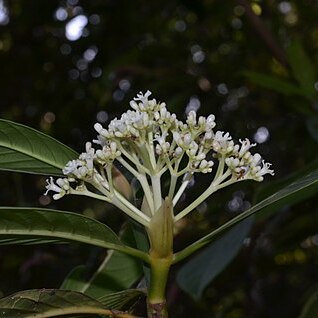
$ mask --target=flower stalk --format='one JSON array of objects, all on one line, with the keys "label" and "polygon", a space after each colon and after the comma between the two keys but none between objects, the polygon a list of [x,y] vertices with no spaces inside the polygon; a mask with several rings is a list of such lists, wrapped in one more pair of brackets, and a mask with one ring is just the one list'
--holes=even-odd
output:
[{"label": "flower stalk", "polygon": [[[247,180],[263,181],[265,174],[273,175],[274,171],[270,169],[271,164],[264,161],[259,153],[251,154],[250,149],[255,146],[247,138],[235,144],[228,132],[214,131],[216,124],[214,115],[197,117],[196,111],[189,111],[185,122],[178,120],[176,115],[169,112],[165,104],[149,98],[151,94],[148,90],[145,94],[140,93],[129,103],[132,109],[111,121],[107,129],[97,122],[94,127],[98,134],[95,140],[86,143],[86,150],[75,160],[68,162],[63,170],[65,177],[54,181],[52,177],[47,180],[46,193],[54,191],[53,199],[57,200],[68,194],[84,195],[113,204],[130,218],[143,226],[148,234],[150,249],[146,261],[150,264],[151,278],[148,290],[148,318],[168,317],[165,296],[165,291],[170,268],[176,259],[173,249],[173,232],[175,223],[192,212],[204,201],[215,192],[234,183]],[[191,203],[181,211],[178,211],[178,203],[186,191],[193,177],[200,173],[212,175],[210,185]],[[134,203],[134,193],[130,180],[137,179],[143,192],[143,203],[139,205]],[[94,188],[96,192],[87,189],[87,184]]]},{"label": "flower stalk", "polygon": [[148,292],[147,304],[148,312],[148,318],[158,317],[159,318],[163,318],[168,317],[168,314],[165,296],[165,291],[169,272],[173,259],[173,212],[172,203],[169,197],[167,197],[151,221],[150,226],[148,229],[148,235],[150,243],[150,248],[149,252],[151,273],[150,271],[150,284]]}]

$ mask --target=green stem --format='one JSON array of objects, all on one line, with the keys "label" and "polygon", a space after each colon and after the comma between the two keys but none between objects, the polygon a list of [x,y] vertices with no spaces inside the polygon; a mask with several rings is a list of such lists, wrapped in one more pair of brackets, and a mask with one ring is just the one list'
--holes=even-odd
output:
[{"label": "green stem", "polygon": [[225,156],[224,154],[219,160],[219,162],[216,174],[215,175],[214,180],[217,180],[224,172]]},{"label": "green stem", "polygon": [[74,192],[75,190],[71,193],[89,196],[102,200],[109,202],[113,204],[133,219],[139,223],[147,227],[149,226],[150,218],[142,213],[139,209],[132,204],[122,195],[117,190],[113,189],[113,193],[111,193],[101,186],[100,184],[96,183],[97,184],[92,184],[96,187],[95,188],[105,195],[105,197],[94,193],[89,192],[81,193]]},{"label": "green stem", "polygon": [[152,216],[153,215],[155,211],[154,210],[154,205],[153,198],[151,190],[147,181],[146,174],[145,176],[144,172],[139,172],[129,165],[123,158],[119,158],[118,161],[129,171],[136,177],[142,187],[143,190],[147,201],[151,211]]},{"label": "green stem", "polygon": [[139,160],[138,156],[131,155],[128,151],[127,152],[123,146],[119,144],[118,147],[122,154],[129,160],[139,169],[145,173],[150,174],[150,171],[143,165],[139,162]]},{"label": "green stem", "polygon": [[155,212],[161,207],[162,203],[161,185],[161,181],[160,180],[161,176],[160,174],[156,174],[151,176],[152,189],[154,198],[154,210]]},{"label": "green stem", "polygon": [[193,173],[189,173],[189,174],[185,180],[184,179],[178,190],[176,194],[173,198],[173,206],[175,206],[179,200],[181,196],[186,189],[193,175]]},{"label": "green stem", "polygon": [[166,303],[165,292],[169,271],[172,261],[172,257],[162,258],[152,257],[150,256],[151,273],[149,291],[148,290],[147,308],[148,318],[168,318],[167,304]]},{"label": "green stem", "polygon": [[146,148],[148,151],[150,161],[153,168],[154,169],[156,169],[157,164],[156,161],[154,148],[153,139],[153,134],[154,133],[150,132],[148,134],[148,142],[146,142]]},{"label": "green stem", "polygon": [[134,206],[127,200],[118,192],[115,189],[115,195],[112,199],[112,203],[116,206],[126,214],[139,223],[147,227],[149,226],[150,218],[146,215],[142,213],[139,209]]},{"label": "green stem", "polygon": [[205,200],[212,194],[218,190],[233,183],[237,181],[237,180],[232,178],[225,182],[221,184],[219,183],[221,182],[225,179],[230,176],[231,172],[228,169],[223,175],[216,180],[214,180],[211,184],[199,197],[183,210],[178,214],[175,217],[175,222],[179,220],[185,216],[192,211]]},{"label": "green stem", "polygon": [[103,195],[101,195],[88,191],[89,190],[83,191],[79,191],[72,189],[70,190],[70,194],[77,195],[85,196],[94,198],[100,200],[105,201],[111,203],[111,199]]},{"label": "green stem", "polygon": [[176,174],[171,174],[171,177],[169,190],[168,197],[172,199],[173,199],[173,197],[175,190],[177,182],[178,177],[177,176]]},{"label": "green stem", "polygon": [[85,314],[90,315],[94,314],[101,315],[109,317],[126,318],[139,318],[126,312],[117,311],[115,310],[111,310],[103,308],[99,308],[91,306],[71,306],[73,307],[65,308],[54,308],[44,312],[32,314],[32,317],[37,318],[47,318],[54,317],[63,316],[71,314],[72,316],[76,314],[76,316]]}]

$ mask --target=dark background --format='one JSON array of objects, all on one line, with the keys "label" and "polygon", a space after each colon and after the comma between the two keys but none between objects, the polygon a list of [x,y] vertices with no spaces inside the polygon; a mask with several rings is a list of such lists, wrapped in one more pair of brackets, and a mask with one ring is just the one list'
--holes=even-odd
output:
[{"label": "dark background", "polygon": [[[275,176],[266,178],[265,183],[245,182],[217,194],[190,217],[191,224],[177,239],[177,244],[190,241],[243,210],[287,179],[312,167],[317,167],[318,113],[316,91],[318,80],[308,84],[309,94],[293,94],[275,85],[275,80],[268,84],[246,75],[246,71],[260,72],[294,85],[301,85],[296,74],[309,67],[315,75],[318,63],[318,1],[231,0],[171,1],[92,0],[44,1],[0,0],[0,116],[33,127],[53,136],[79,152],[83,151],[85,142],[95,137],[93,126],[96,121],[106,124],[129,107],[129,101],[140,91],[152,90],[154,98],[167,103],[169,110],[184,120],[186,111],[196,108],[199,115],[216,114],[217,129],[229,131],[236,140],[246,137],[260,142],[257,151],[273,164]],[[308,296],[316,289],[318,275],[318,220],[317,199],[314,192],[299,198],[295,204],[287,203],[255,225],[248,241],[238,256],[206,290],[201,302],[195,302],[179,290],[172,276],[168,292],[172,317],[199,317],[238,318],[243,317],[290,318],[297,317]],[[71,268],[78,264],[86,264],[88,271],[96,267],[104,252],[98,249],[82,245],[0,247],[0,294],[6,295],[22,289],[58,287]],[[68,197],[54,203],[44,195],[45,177],[0,172],[0,204],[6,206],[42,206],[74,211],[98,218],[118,230],[125,217],[111,207],[92,200]],[[292,63],[287,53],[289,45],[295,41],[300,44],[311,64],[301,56]],[[197,196],[205,183],[205,178],[191,189],[188,199]]]}]

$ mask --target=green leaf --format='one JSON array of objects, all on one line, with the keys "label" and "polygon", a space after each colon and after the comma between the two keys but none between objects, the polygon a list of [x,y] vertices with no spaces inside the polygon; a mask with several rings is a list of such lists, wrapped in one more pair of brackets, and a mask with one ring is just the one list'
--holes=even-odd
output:
[{"label": "green leaf", "polygon": [[146,292],[145,290],[137,289],[126,289],[126,290],[119,292],[114,293],[105,295],[97,298],[97,300],[104,304],[105,305],[110,308],[113,308],[119,310],[127,310],[131,308],[134,304],[142,298],[146,296]]},{"label": "green leaf", "polygon": [[239,251],[243,242],[252,226],[253,218],[248,218],[234,227],[226,233],[219,239],[210,245],[189,261],[181,268],[177,275],[177,282],[182,289],[197,300],[200,299],[204,290],[212,281],[230,262],[237,254]]},{"label": "green leaf", "polygon": [[[150,246],[147,234],[145,231],[145,229],[138,224],[133,224],[133,231],[136,242],[136,245],[138,249],[145,252],[145,254],[148,250],[149,252]],[[150,268],[149,264],[145,263],[143,263],[143,271],[146,285],[149,286],[150,282]]]},{"label": "green leaf", "polygon": [[[29,318],[43,318],[63,316],[67,315],[69,317],[75,316],[78,317],[100,317],[100,315],[115,317],[129,317],[123,313],[114,313],[111,309],[117,309],[116,307],[111,308],[101,302],[81,293],[71,291],[48,289],[43,289],[39,290],[30,290],[19,292],[10,296],[0,299],[0,311],[1,317],[14,318],[14,317]],[[122,295],[123,298],[128,296]]]},{"label": "green leaf", "polygon": [[307,118],[306,122],[307,128],[310,134],[315,141],[318,142],[318,116],[314,116],[314,117]]},{"label": "green leaf", "polygon": [[250,79],[250,80],[256,84],[268,89],[270,89],[282,94],[289,96],[297,95],[304,96],[304,92],[298,87],[290,82],[273,76],[264,74],[262,73],[250,71],[246,71],[242,73],[244,74],[243,75]]},{"label": "green leaf", "polygon": [[288,60],[292,70],[294,78],[296,79],[301,87],[308,97],[313,97],[316,93],[314,86],[316,79],[315,68],[306,52],[305,51],[301,42],[297,39],[292,41],[287,49]]},{"label": "green leaf", "polygon": [[[278,201],[275,202],[262,209],[262,213],[257,214],[256,217],[257,220],[262,220],[268,217],[282,208],[286,206],[291,206],[310,198],[318,193],[318,183],[314,183],[302,189],[301,189],[293,194],[294,195],[287,196]],[[275,193],[281,189],[296,181],[302,177],[308,174],[312,171],[318,169],[318,161],[316,160],[308,163],[301,169],[284,178],[284,179],[274,181],[266,184],[256,193],[255,202],[258,202],[262,200]]]},{"label": "green leaf", "polygon": [[310,186],[315,184],[318,180],[318,169],[309,174],[302,178],[301,178],[282,189],[258,203],[251,208],[235,217],[224,224],[210,233],[187,247],[181,251],[175,254],[174,263],[179,261],[190,255],[195,251],[204,246],[213,240],[222,233],[227,230],[231,227],[266,207],[273,204],[278,201],[289,196],[293,195],[299,191]]},{"label": "green leaf", "polygon": [[78,154],[70,148],[51,137],[40,132],[32,128],[6,120],[0,119],[0,169],[21,172],[50,175],[63,175],[62,169],[68,161],[77,158]]},{"label": "green leaf", "polygon": [[[97,270],[89,280],[84,280],[85,266],[79,266],[73,269],[72,271],[65,280],[60,288],[63,289],[68,289],[84,293],[92,297],[97,298],[112,293],[124,290],[130,288],[142,275],[142,265],[140,261],[133,257],[116,251],[109,251],[106,257]],[[133,233],[130,228],[126,228],[120,238],[126,242],[131,243]]]},{"label": "green leaf", "polygon": [[69,212],[45,209],[31,208],[20,208],[0,207],[0,244],[35,244],[53,242],[81,242],[105,248],[114,249],[146,260],[148,259],[146,254],[131,247],[124,245],[110,228],[94,219],[82,215]]},{"label": "green leaf", "polygon": [[309,298],[306,303],[302,310],[300,315],[299,318],[315,318],[317,317],[318,307],[318,290],[316,290]]},{"label": "green leaf", "polygon": [[60,287],[60,289],[66,290],[70,290],[74,291],[81,292],[86,284],[87,283],[84,278],[85,272],[85,267],[84,265],[81,265],[77,266],[72,269],[64,280]]},{"label": "green leaf", "polygon": [[114,251],[110,251],[108,256],[101,265],[98,270],[87,284],[83,292],[88,295],[95,298],[114,292],[123,290],[130,287],[141,277],[142,273],[142,268],[140,262],[136,259],[128,255]]}]

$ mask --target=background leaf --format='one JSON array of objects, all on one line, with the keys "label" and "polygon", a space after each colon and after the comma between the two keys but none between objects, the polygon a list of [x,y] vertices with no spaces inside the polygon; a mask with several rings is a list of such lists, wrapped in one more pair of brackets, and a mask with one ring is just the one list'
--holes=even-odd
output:
[{"label": "background leaf", "polygon": [[[142,227],[138,224],[133,224],[133,231],[136,242],[136,245],[138,249],[145,252],[146,254],[149,250],[150,246],[149,242],[148,237],[143,227]],[[144,283],[144,284],[148,286],[149,286],[150,280],[150,267],[147,263],[143,262]]]},{"label": "background leaf", "polygon": [[142,269],[140,261],[133,257],[125,254],[114,251],[109,251],[108,257],[106,257],[104,261],[99,268],[92,278],[84,288],[83,292],[95,298],[104,295],[114,292],[123,290],[132,286],[142,274]]},{"label": "background leaf", "polygon": [[78,154],[70,148],[55,139],[32,128],[5,120],[0,119],[0,169],[14,171],[50,175],[63,175],[62,169],[68,161],[77,158]]},{"label": "background leaf", "polygon": [[[99,317],[99,315],[111,315],[112,313],[110,309],[119,309],[120,306],[110,308],[106,304],[107,302],[105,298],[104,302],[105,304],[86,295],[77,292],[51,289],[43,289],[39,290],[30,290],[19,292],[11,296],[0,299],[0,309],[1,317],[15,317],[28,318],[32,317],[36,318],[53,317],[68,315],[79,317],[85,317],[93,315]],[[140,292],[138,295],[134,290],[132,298],[130,294],[130,301],[134,298],[140,297]],[[128,293],[126,294],[119,295],[122,299],[127,298]],[[125,317],[124,313],[123,315],[118,315],[118,317]],[[116,316],[114,313],[112,316]]]},{"label": "background leaf", "polygon": [[298,39],[294,39],[290,44],[287,50],[288,60],[292,69],[294,78],[296,79],[301,87],[308,97],[313,97],[317,93],[314,87],[314,85],[317,79],[315,72],[315,68],[307,54],[304,49],[302,44]]},{"label": "background leaf", "polygon": [[230,262],[237,254],[253,223],[253,218],[248,218],[231,229],[218,239],[187,262],[180,270],[177,275],[177,282],[182,289],[197,300],[200,299],[204,290],[212,281]]},{"label": "background leaf", "polygon": [[[267,218],[276,212],[280,209],[287,206],[292,206],[298,203],[306,200],[314,196],[318,193],[318,184],[317,182],[310,185],[299,190],[291,195],[285,197],[263,208],[261,213],[260,213],[255,216],[257,220],[263,220]],[[256,202],[259,202],[272,195],[279,191],[283,188],[294,182],[295,182],[303,176],[318,168],[318,161],[314,161],[305,167],[286,178],[272,182],[261,188],[256,194]]]},{"label": "background leaf", "polygon": [[299,179],[293,183],[282,189],[258,203],[246,211],[240,214],[227,222],[210,233],[187,247],[181,251],[175,254],[175,261],[179,261],[185,257],[191,254],[198,249],[215,239],[215,237],[219,235],[231,227],[266,207],[284,198],[292,195],[298,191],[313,185],[318,182],[318,169],[309,174],[304,177]]},{"label": "background leaf", "polygon": [[144,257],[144,253],[123,244],[112,230],[105,225],[93,219],[82,215],[69,212],[53,210],[32,208],[16,208],[0,207],[0,244],[35,244],[53,242],[69,242],[73,241],[85,243],[105,248],[115,249],[135,256]]},{"label": "background leaf", "polygon": [[318,142],[318,116],[315,116],[308,118],[306,121],[307,128],[310,134],[315,141]]},{"label": "background leaf", "polygon": [[101,296],[96,299],[105,305],[109,308],[114,308],[118,310],[129,310],[135,303],[141,299],[141,298],[146,297],[146,292],[145,290],[137,289],[127,289],[120,292],[113,293]]},{"label": "background leaf", "polygon": [[87,283],[85,279],[86,269],[84,265],[81,265],[77,266],[72,269],[64,280],[60,287],[60,289],[65,290],[69,290],[81,292],[86,284]]},{"label": "background leaf", "polygon": [[318,309],[318,290],[315,290],[311,295],[304,306],[299,317],[300,318],[315,318],[317,317]]},{"label": "background leaf", "polygon": [[[139,260],[131,256],[115,251],[108,251],[108,253],[99,267],[89,280],[85,280],[84,276],[85,272],[85,266],[78,266],[72,270],[72,271],[64,281],[60,289],[68,289],[81,292],[95,298],[101,297],[111,293],[121,291],[132,287],[132,285],[142,276],[142,265]],[[131,245],[132,236],[133,234],[130,227],[126,227],[120,239]]]},{"label": "background leaf", "polygon": [[243,76],[244,75],[256,84],[260,85],[262,87],[273,90],[279,93],[281,93],[288,96],[299,95],[304,95],[303,91],[298,87],[292,83],[288,80],[284,80],[277,77],[253,71],[247,71],[243,72]]}]

